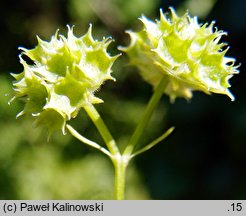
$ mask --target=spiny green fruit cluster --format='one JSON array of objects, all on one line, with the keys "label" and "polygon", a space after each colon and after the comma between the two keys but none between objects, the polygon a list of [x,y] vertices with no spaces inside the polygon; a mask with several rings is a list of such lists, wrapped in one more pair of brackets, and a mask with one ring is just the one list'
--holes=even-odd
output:
[{"label": "spiny green fruit cluster", "polygon": [[[105,38],[101,41],[94,40],[91,33],[92,25],[84,36],[77,38],[73,33],[73,28],[68,27],[68,31],[67,38],[62,35],[58,35],[58,30],[49,43],[38,38],[38,45],[33,49],[20,48],[23,52],[20,56],[20,61],[24,68],[23,72],[19,74],[13,74],[16,80],[14,83],[14,89],[15,95],[13,99],[18,98],[24,98],[26,102],[24,109],[18,116],[27,113],[35,117],[37,124],[47,127],[50,133],[60,129],[65,133],[65,128],[66,122],[72,118],[76,117],[81,108],[88,105],[102,102],[102,100],[94,96],[94,92],[108,79],[114,79],[111,75],[111,67],[118,56],[111,57],[107,52],[107,48],[111,41],[109,38]],[[29,57],[35,64],[29,64],[24,60],[23,55]]]},{"label": "spiny green fruit cluster", "polygon": [[167,87],[163,91],[170,96],[171,101],[174,101],[176,97],[183,97],[189,99],[192,97],[192,90],[199,90],[208,94],[212,92],[228,95],[233,100],[235,99],[228,89],[230,85],[228,81],[234,73],[238,73],[237,66],[234,67],[235,59],[224,56],[228,49],[225,43],[219,43],[221,36],[227,34],[214,28],[214,23],[200,25],[195,17],[191,18],[187,12],[181,18],[175,13],[174,9],[170,8],[171,12],[171,17],[169,20],[160,10],[160,20],[154,22],[144,17],[140,18],[144,25],[143,29],[138,32],[128,31],[131,41],[129,46],[121,49],[127,53],[131,64],[138,67],[144,80],[156,87],[162,78],[167,79],[168,83]]},{"label": "spiny green fruit cluster", "polygon": [[[33,49],[21,48],[20,61],[24,68],[23,72],[19,74],[12,74],[15,78],[14,87],[15,98],[22,98],[26,101],[24,109],[18,116],[27,113],[31,114],[36,120],[37,124],[48,127],[50,133],[60,129],[65,133],[66,122],[75,117],[81,108],[88,105],[103,102],[93,94],[108,79],[114,79],[111,75],[111,67],[118,56],[110,56],[106,51],[112,39],[106,38],[101,41],[94,40],[91,33],[91,26],[86,34],[79,38],[73,35],[73,28],[68,27],[67,38],[56,33],[49,43],[38,38],[38,45]],[[190,17],[187,12],[180,18],[171,7],[171,14],[170,19],[160,11],[160,20],[154,22],[144,17],[140,18],[144,25],[142,30],[138,32],[128,31],[131,41],[129,46],[119,48],[128,54],[131,64],[138,67],[144,79],[155,87],[165,78],[168,84],[163,91],[173,102],[177,96],[191,99],[193,90],[199,90],[208,94],[213,93],[226,94],[233,100],[235,99],[229,90],[229,79],[238,72],[234,58],[226,57],[227,48],[225,43],[220,43],[221,37],[227,33],[214,29],[214,23],[200,25],[195,17]],[[23,55],[28,57],[35,63],[31,64],[24,60]]]}]

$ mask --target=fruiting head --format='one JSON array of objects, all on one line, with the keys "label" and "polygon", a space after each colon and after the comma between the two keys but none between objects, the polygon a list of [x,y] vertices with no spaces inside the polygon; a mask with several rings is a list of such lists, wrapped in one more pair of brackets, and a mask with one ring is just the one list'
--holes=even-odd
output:
[{"label": "fruiting head", "polygon": [[[118,56],[111,57],[107,52],[107,48],[112,40],[107,37],[101,41],[94,40],[91,33],[92,26],[90,26],[88,31],[84,36],[77,38],[73,33],[73,28],[68,27],[68,32],[67,37],[58,34],[58,30],[49,43],[38,38],[38,45],[33,49],[19,48],[23,51],[20,55],[20,63],[24,66],[24,71],[19,74],[13,74],[16,80],[13,85],[15,95],[13,99],[18,98],[24,98],[25,102],[24,110],[17,116],[28,113],[35,117],[37,124],[48,127],[50,133],[61,128],[64,134],[65,128],[66,122],[72,118],[76,117],[80,109],[86,105],[98,103],[102,102],[102,100],[94,96],[94,92],[99,89],[104,82],[109,79],[114,80],[111,74],[111,67]],[[33,61],[33,64],[29,64],[23,59],[23,54]]]},{"label": "fruiting head", "polygon": [[237,66],[234,67],[235,59],[224,56],[229,48],[225,48],[226,44],[219,42],[222,36],[227,33],[215,29],[213,21],[210,25],[206,24],[199,24],[196,17],[190,17],[188,13],[180,17],[176,14],[174,9],[170,7],[171,15],[170,19],[160,11],[160,20],[154,22],[144,17],[140,18],[144,25],[143,29],[138,32],[128,31],[131,41],[129,46],[120,49],[127,53],[131,64],[138,67],[143,78],[155,87],[163,77],[168,80],[168,85],[163,91],[170,96],[171,101],[174,101],[176,97],[183,97],[189,99],[192,97],[192,90],[199,90],[209,94],[210,92],[228,95],[234,101],[234,97],[228,89],[230,85],[228,81],[234,74],[238,73]]}]

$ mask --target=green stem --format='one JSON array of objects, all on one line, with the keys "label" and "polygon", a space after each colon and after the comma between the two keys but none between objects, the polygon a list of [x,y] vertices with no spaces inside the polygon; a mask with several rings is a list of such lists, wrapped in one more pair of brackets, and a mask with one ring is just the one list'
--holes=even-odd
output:
[{"label": "green stem", "polygon": [[101,117],[93,105],[89,105],[83,108],[85,109],[85,110],[97,128],[108,148],[110,153],[110,157],[113,163],[115,171],[115,198],[118,200],[122,200],[124,199],[125,189],[125,174],[127,165],[130,159],[129,157],[123,156],[121,154],[113,138]]},{"label": "green stem", "polygon": [[[118,200],[124,200],[125,188],[126,169],[129,162],[131,158],[131,155],[144,131],[152,115],[152,114],[159,102],[163,93],[163,92],[167,85],[167,79],[162,79],[157,87],[154,92],[148,104],[143,116],[138,125],[131,138],[129,143],[124,152],[122,156],[114,140],[107,127],[103,121],[101,117],[93,105],[89,105],[84,107],[85,110],[97,128],[103,139],[108,147],[115,170],[115,198]],[[145,148],[136,153],[138,154],[141,153],[149,148],[153,146],[164,137],[164,135],[159,138],[151,143]],[[95,147],[99,147],[95,143],[89,142],[83,136],[83,140],[80,135],[76,137],[80,139],[84,142],[86,141],[87,144]],[[104,151],[104,149],[98,148],[99,150]]]},{"label": "green stem", "polygon": [[130,140],[123,154],[124,155],[131,155],[133,151],[138,143],[151,117],[153,112],[158,104],[160,100],[165,88],[166,88],[168,81],[167,79],[163,78],[158,85],[153,94],[142,117]]},{"label": "green stem", "polygon": [[85,106],[84,108],[87,113],[97,128],[102,137],[106,144],[109,150],[112,155],[116,155],[120,153],[115,141],[112,136],[107,127],[102,119],[100,115],[97,111],[93,105],[87,105],[89,106]]},{"label": "green stem", "polygon": [[116,156],[113,160],[113,162],[115,170],[115,199],[118,200],[123,200],[125,197],[125,187],[126,173],[126,169],[129,162],[130,158],[126,157],[119,154],[120,155],[116,155]]}]

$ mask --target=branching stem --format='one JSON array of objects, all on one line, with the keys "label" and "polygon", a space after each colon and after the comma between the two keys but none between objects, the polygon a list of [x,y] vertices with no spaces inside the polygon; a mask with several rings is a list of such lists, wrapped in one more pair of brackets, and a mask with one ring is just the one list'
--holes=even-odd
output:
[{"label": "branching stem", "polygon": [[163,78],[158,85],[155,90],[151,98],[143,115],[140,121],[131,138],[123,154],[124,155],[131,155],[139,141],[152,115],[161,98],[162,95],[168,83],[168,80]]},{"label": "branching stem", "polygon": [[100,115],[92,104],[90,105],[84,107],[84,108],[87,113],[97,128],[109,150],[109,151],[112,155],[116,155],[120,154],[119,150],[114,139],[111,134],[109,130],[102,119]]}]

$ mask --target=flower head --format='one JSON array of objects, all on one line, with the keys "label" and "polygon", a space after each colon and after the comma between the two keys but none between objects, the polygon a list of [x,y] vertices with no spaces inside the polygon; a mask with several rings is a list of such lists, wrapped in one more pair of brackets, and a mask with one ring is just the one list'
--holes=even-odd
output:
[{"label": "flower head", "polygon": [[234,67],[235,59],[224,56],[229,48],[224,48],[227,44],[219,42],[222,36],[227,33],[220,31],[213,27],[215,23],[199,25],[196,17],[190,17],[188,13],[180,17],[176,14],[173,8],[170,8],[171,14],[170,20],[160,10],[160,19],[155,22],[149,20],[144,16],[140,18],[144,25],[143,29],[138,32],[128,31],[131,41],[129,47],[120,48],[127,53],[130,60],[130,64],[134,65],[138,67],[143,78],[155,87],[163,77],[168,79],[168,84],[164,92],[168,95],[173,102],[176,97],[183,97],[189,99],[192,97],[192,91],[197,89],[210,95],[210,92],[228,95],[234,101],[234,97],[228,89],[230,85],[228,81],[234,73],[238,73],[237,66]]},{"label": "flower head", "polygon": [[[23,51],[20,56],[20,63],[24,66],[24,71],[19,74],[13,74],[16,80],[13,85],[15,94],[14,98],[24,98],[26,103],[23,111],[17,115],[28,113],[36,118],[38,124],[48,127],[50,134],[55,130],[60,129],[64,132],[66,122],[77,115],[80,109],[84,106],[91,104],[103,102],[102,100],[94,96],[94,92],[108,79],[114,79],[111,75],[111,67],[118,56],[111,57],[107,52],[107,48],[112,40],[107,37],[101,41],[94,40],[91,33],[92,26],[90,26],[88,31],[84,36],[77,38],[73,33],[73,28],[68,27],[68,31],[67,38],[62,35],[58,35],[58,30],[49,43],[38,38],[38,45],[33,49],[19,48]],[[24,59],[23,55],[29,57],[34,63],[29,65]]]}]

